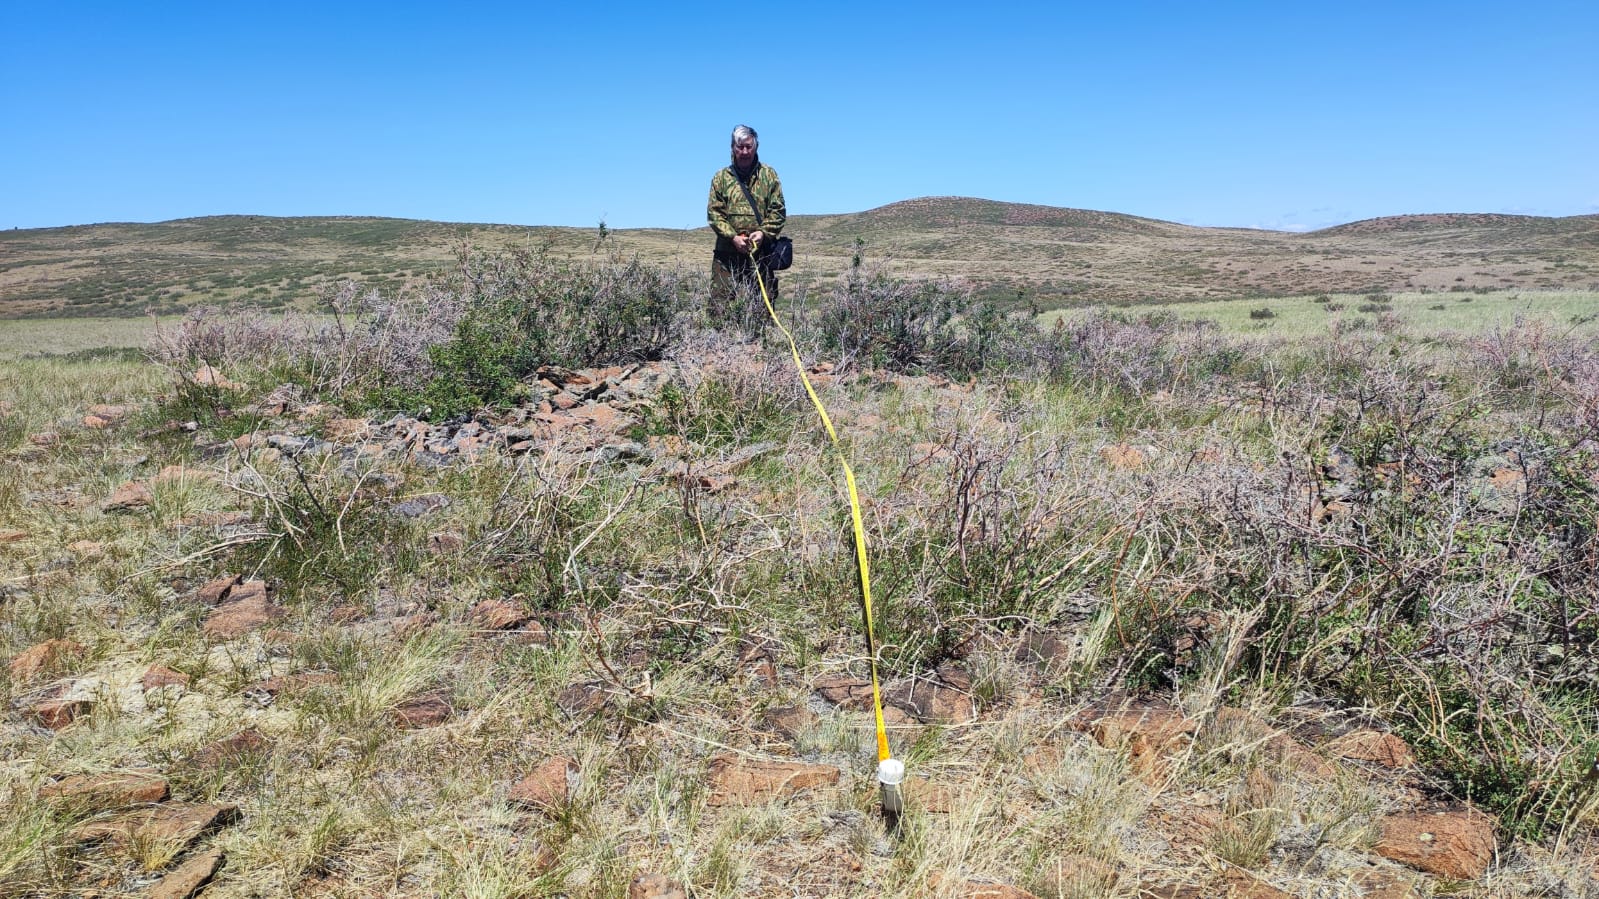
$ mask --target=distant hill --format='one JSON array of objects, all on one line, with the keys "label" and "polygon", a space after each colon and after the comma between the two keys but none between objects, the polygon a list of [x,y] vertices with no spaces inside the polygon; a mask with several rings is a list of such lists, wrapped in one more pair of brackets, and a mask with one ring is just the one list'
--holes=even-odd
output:
[{"label": "distant hill", "polygon": [[[857,253],[902,275],[963,278],[986,296],[1049,308],[1091,302],[1128,302],[1409,289],[1599,288],[1599,216],[1548,217],[1478,214],[1410,215],[1366,220],[1308,233],[1196,227],[1115,213],[953,197],[928,197],[849,214],[793,216],[788,230],[798,246],[798,261],[785,282],[794,288],[822,289],[835,282]],[[220,216],[147,224],[116,223],[0,232],[0,317],[168,313],[206,304],[314,305],[320,293],[349,278],[382,290],[400,290],[447,268],[463,241],[480,246],[526,245],[577,258],[612,251],[697,271],[706,265],[711,240],[707,229],[630,229],[610,232],[602,245],[594,229],[449,223],[384,218]]]}]

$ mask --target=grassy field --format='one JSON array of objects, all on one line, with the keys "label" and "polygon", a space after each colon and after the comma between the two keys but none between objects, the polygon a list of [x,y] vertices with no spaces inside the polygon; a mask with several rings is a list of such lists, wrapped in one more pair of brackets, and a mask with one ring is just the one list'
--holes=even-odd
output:
[{"label": "grassy field", "polygon": [[[49,318],[0,320],[0,361],[13,361],[30,357],[63,355],[126,350],[142,352],[149,344],[153,331],[162,324],[160,319],[131,318]],[[178,320],[170,317],[164,323],[169,326]]]},{"label": "grassy field", "polygon": [[[788,230],[798,246],[798,263],[784,278],[790,288],[829,291],[859,255],[889,265],[899,276],[959,279],[990,300],[1045,309],[1096,303],[1135,303],[1344,293],[1511,290],[1599,290],[1599,216],[1548,218],[1495,215],[1410,216],[1359,222],[1307,234],[1194,227],[1104,212],[943,197],[907,201],[859,213],[791,216]],[[566,259],[590,259],[612,253],[703,275],[712,242],[707,229],[631,229],[601,233],[596,229],[467,224],[353,217],[313,218],[222,216],[151,224],[114,224],[0,232],[0,318],[169,314],[202,305],[309,309],[348,279],[391,294],[415,288],[452,266],[458,247],[536,247]]]},{"label": "grassy field", "polygon": [[[1599,291],[1504,291],[1488,293],[1428,293],[1400,292],[1373,296],[1342,294],[1138,305],[1137,313],[1169,313],[1187,320],[1212,322],[1227,332],[1296,340],[1324,336],[1336,330],[1371,328],[1399,329],[1417,338],[1447,334],[1475,335],[1515,326],[1518,322],[1537,323],[1563,336],[1592,338],[1599,334]],[[1057,310],[1039,316],[1045,325],[1081,312]]]},{"label": "grassy field", "polygon": [[[612,263],[577,271],[532,253],[444,301],[351,308],[343,332],[289,333],[247,315],[218,315],[154,348],[158,363],[95,350],[136,341],[142,319],[0,322],[0,874],[3,896],[136,895],[188,865],[221,863],[204,896],[630,897],[636,878],[659,874],[695,897],[824,897],[1589,896],[1599,887],[1599,794],[1593,787],[1599,592],[1599,358],[1589,329],[1594,294],[1400,294],[1366,314],[1364,294],[1217,304],[1214,329],[1186,321],[1205,307],[1082,309],[1042,322],[971,315],[956,293],[863,274],[791,311],[802,355],[860,482],[892,747],[914,776],[897,830],[880,815],[850,522],[830,445],[777,333],[659,272]],[[1333,302],[1376,319],[1366,327],[1328,327]]]}]

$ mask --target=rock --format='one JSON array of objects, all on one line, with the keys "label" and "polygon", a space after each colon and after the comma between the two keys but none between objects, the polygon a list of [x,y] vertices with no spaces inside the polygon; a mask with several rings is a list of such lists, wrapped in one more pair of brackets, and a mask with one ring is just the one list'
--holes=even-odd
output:
[{"label": "rock", "polygon": [[198,482],[213,483],[217,481],[217,477],[214,473],[205,470],[190,468],[180,465],[169,465],[162,468],[151,480],[151,484],[164,484],[176,482]]},{"label": "rock", "polygon": [[468,613],[468,619],[476,628],[492,630],[508,630],[520,627],[531,620],[531,616],[518,606],[508,601],[491,599],[478,602]]},{"label": "rock", "polygon": [[1527,479],[1525,473],[1520,470],[1506,467],[1502,467],[1493,471],[1489,477],[1489,482],[1495,489],[1508,493],[1525,494],[1527,487]]},{"label": "rock", "polygon": [[328,614],[329,621],[335,624],[345,625],[361,620],[366,614],[365,608],[358,604],[342,604],[331,609]]},{"label": "rock", "polygon": [[453,713],[453,708],[447,698],[437,693],[430,693],[413,698],[402,703],[393,710],[393,717],[396,725],[404,729],[417,729],[436,726],[445,723]]},{"label": "rock", "polygon": [[211,365],[203,363],[191,376],[194,383],[203,386],[212,386],[226,390],[240,390],[244,388],[243,384],[229,380]]},{"label": "rock", "polygon": [[448,507],[452,503],[446,495],[434,493],[411,498],[396,504],[393,509],[394,513],[406,519],[417,519]]},{"label": "rock", "polygon": [[431,533],[428,538],[428,551],[435,555],[444,555],[461,552],[467,543],[461,534],[450,532]]},{"label": "rock", "polygon": [[1223,895],[1229,899],[1298,899],[1294,895],[1276,888],[1248,872],[1237,868],[1230,868],[1221,878],[1220,885],[1225,891]]},{"label": "rock", "polygon": [[1050,633],[1029,630],[1023,637],[1015,652],[1015,661],[1031,664],[1046,673],[1056,673],[1065,669],[1072,659],[1073,649],[1069,643]]},{"label": "rock", "polygon": [[11,679],[15,683],[26,683],[39,677],[56,673],[66,667],[68,663],[83,658],[85,647],[69,639],[53,639],[35,645],[21,652],[10,661],[8,667]]},{"label": "rock", "polygon": [[609,691],[600,683],[576,683],[564,687],[557,693],[555,701],[557,706],[569,715],[574,715],[597,712],[609,702]]},{"label": "rock", "polygon": [[1139,470],[1143,468],[1147,461],[1145,452],[1128,444],[1120,443],[1102,447],[1099,452],[1100,457],[1110,469]]},{"label": "rock", "polygon": [[1098,858],[1080,853],[1068,852],[1049,860],[1045,860],[1046,869],[1043,873],[1043,878],[1050,888],[1047,892],[1061,896],[1108,896],[1114,894],[1119,875],[1112,865]]},{"label": "rock", "polygon": [[1412,879],[1407,880],[1382,871],[1373,871],[1355,876],[1356,885],[1360,886],[1362,899],[1418,899],[1421,895]]},{"label": "rock", "polygon": [[88,561],[102,558],[105,553],[103,544],[97,541],[85,540],[78,540],[69,544],[67,548],[81,559]]},{"label": "rock", "polygon": [[153,495],[148,486],[141,482],[135,481],[121,485],[102,506],[104,512],[134,512],[149,508],[153,502]]},{"label": "rock", "polygon": [[1247,752],[1256,746],[1265,758],[1285,764],[1307,777],[1325,780],[1336,775],[1338,768],[1301,744],[1290,735],[1276,729],[1249,711],[1233,707],[1223,706],[1217,710],[1208,726],[1216,740],[1237,744],[1239,750]]},{"label": "rock", "polygon": [[1158,706],[1124,708],[1092,719],[1089,732],[1101,746],[1108,748],[1126,747],[1132,763],[1132,771],[1148,781],[1157,780],[1164,776],[1167,760],[1189,744],[1198,724],[1177,710]]},{"label": "rock", "polygon": [[837,785],[842,774],[838,768],[826,765],[751,760],[731,753],[724,753],[711,758],[709,766],[710,794],[709,805],[716,806],[761,804],[819,786]]},{"label": "rock", "polygon": [[41,798],[61,801],[83,811],[99,811],[164,801],[169,795],[169,782],[148,769],[89,775],[71,775],[42,788],[39,793]]},{"label": "rock", "polygon": [[645,873],[637,876],[631,881],[628,891],[628,899],[688,899],[688,895],[682,885],[663,874],[655,873]]},{"label": "rock", "polygon": [[1496,847],[1493,820],[1468,806],[1450,810],[1406,813],[1387,816],[1380,821],[1381,836],[1375,848],[1376,854],[1436,876],[1458,880],[1476,880],[1483,876],[1493,859]]},{"label": "rock", "polygon": [[264,734],[252,727],[233,735],[213,742],[202,748],[189,757],[186,764],[195,768],[213,768],[225,765],[233,766],[252,757],[263,756],[271,751],[272,743]]},{"label": "rock", "polygon": [[372,430],[372,425],[368,420],[356,418],[336,418],[327,422],[324,428],[324,434],[328,439],[338,441],[350,441],[364,439]]},{"label": "rock", "polygon": [[52,730],[62,730],[79,718],[89,714],[95,703],[88,699],[52,699],[37,703],[30,710],[29,716],[38,723]]},{"label": "rock", "polygon": [[1342,758],[1372,763],[1388,768],[1398,768],[1409,767],[1414,764],[1414,757],[1408,745],[1395,735],[1371,730],[1357,730],[1330,741],[1326,747],[1327,753]]},{"label": "rock", "polygon": [[191,899],[212,879],[225,862],[225,854],[220,848],[213,848],[190,858],[171,871],[144,893],[145,899]]},{"label": "rock", "polygon": [[544,811],[556,810],[565,805],[569,798],[569,778],[576,770],[576,764],[566,757],[553,757],[544,761],[530,774],[512,786],[507,797],[512,802]]},{"label": "rock", "polygon": [[231,639],[261,628],[284,617],[288,611],[270,602],[264,581],[254,580],[240,583],[229,591],[226,599],[207,618],[202,627],[204,634],[215,639]]},{"label": "rock", "polygon": [[228,574],[209,580],[196,591],[195,597],[200,601],[213,607],[221,603],[240,582],[241,578],[237,575]]},{"label": "rock", "polygon": [[918,775],[908,775],[903,786],[903,793],[907,803],[914,807],[918,807],[927,812],[942,814],[948,813],[955,807],[956,799],[955,793],[947,786]]},{"label": "rock", "polygon": [[12,529],[4,529],[0,531],[0,544],[6,544],[20,542],[26,539],[29,535],[27,531]]},{"label": "rock", "polygon": [[110,820],[92,821],[79,827],[73,834],[81,842],[108,840],[123,844],[161,845],[181,850],[208,832],[236,821],[238,817],[238,805],[219,803],[190,804],[173,802],[157,805],[147,809],[129,813]]},{"label": "rock", "polygon": [[975,708],[970,691],[971,685],[969,676],[959,669],[946,666],[939,670],[937,681],[918,678],[889,690],[884,697],[884,702],[908,713],[922,723],[965,723],[975,718]]},{"label": "rock", "polygon": [[827,701],[842,708],[856,710],[866,710],[872,708],[871,682],[846,676],[827,676],[813,682],[813,689]]},{"label": "rock", "polygon": [[803,705],[768,708],[763,714],[762,719],[767,726],[791,740],[797,739],[799,735],[810,728],[816,722],[816,715]]},{"label": "rock", "polygon": [[439,616],[435,612],[427,611],[395,619],[392,626],[392,633],[395,638],[403,642],[424,632],[439,620]]}]

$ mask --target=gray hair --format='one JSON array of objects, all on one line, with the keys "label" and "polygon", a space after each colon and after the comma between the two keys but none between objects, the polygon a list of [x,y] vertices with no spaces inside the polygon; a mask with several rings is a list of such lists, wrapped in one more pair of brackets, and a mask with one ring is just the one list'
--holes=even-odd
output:
[{"label": "gray hair", "polygon": [[732,132],[731,142],[734,146],[740,141],[746,139],[753,141],[757,148],[759,141],[757,131],[749,126],[741,124],[734,128]]}]

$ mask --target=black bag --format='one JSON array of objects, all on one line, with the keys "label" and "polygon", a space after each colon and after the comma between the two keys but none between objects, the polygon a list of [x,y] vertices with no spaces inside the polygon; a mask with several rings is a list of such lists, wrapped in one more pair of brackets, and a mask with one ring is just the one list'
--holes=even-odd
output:
[{"label": "black bag", "polygon": [[[792,265],[794,252],[792,241],[786,236],[780,236],[769,242],[762,241],[757,259],[763,268],[772,271],[786,270]],[[762,216],[747,186],[737,176],[735,171],[734,176],[744,194],[759,225],[763,224]]]},{"label": "black bag", "polygon": [[791,239],[786,236],[781,236],[763,245],[768,247],[760,256],[761,264],[774,271],[787,270],[793,263],[793,245]]}]

